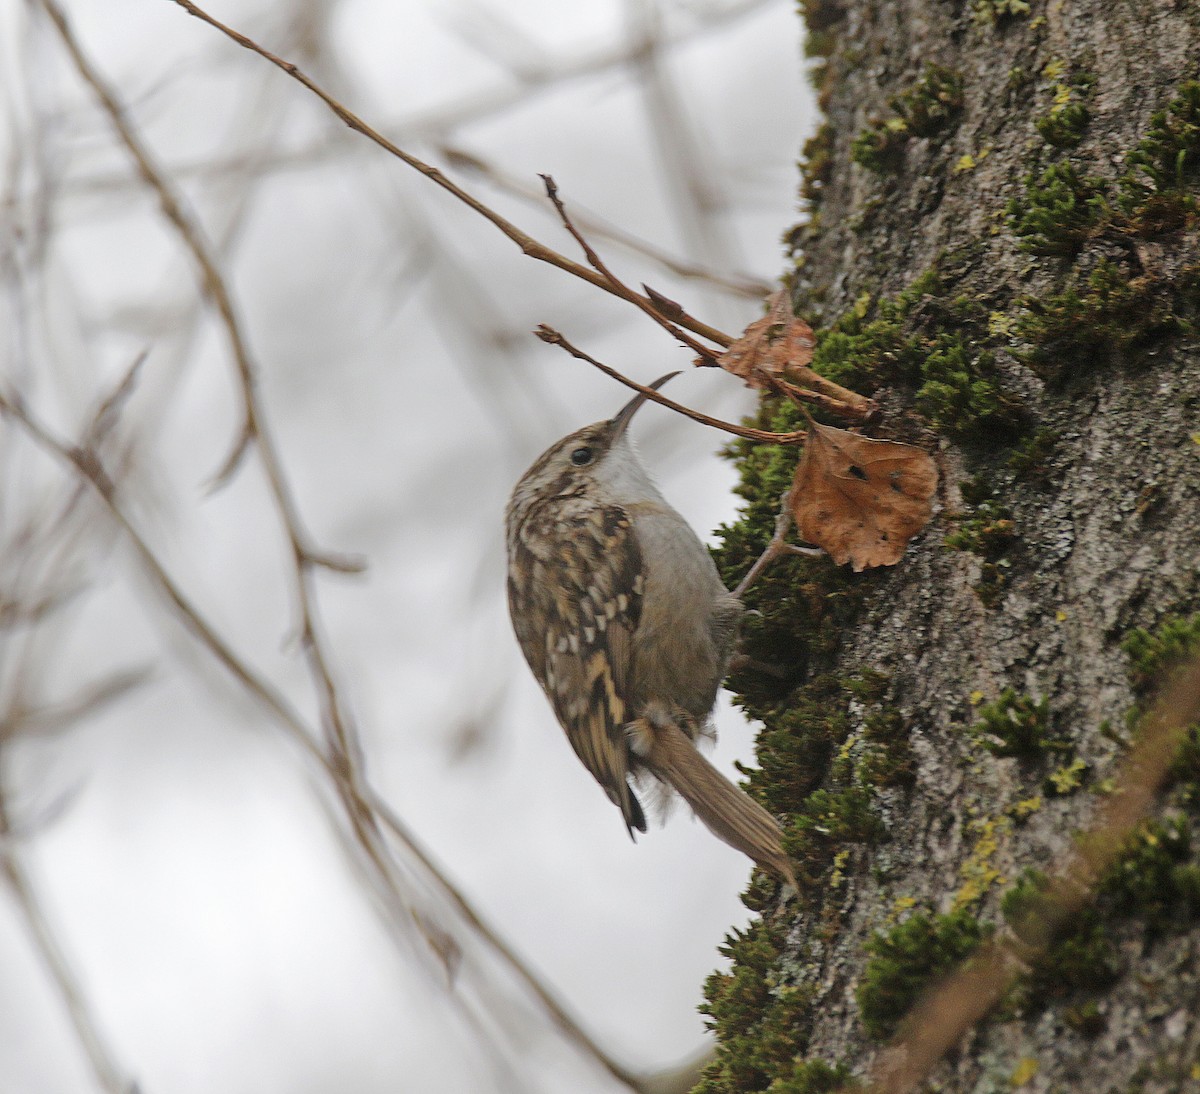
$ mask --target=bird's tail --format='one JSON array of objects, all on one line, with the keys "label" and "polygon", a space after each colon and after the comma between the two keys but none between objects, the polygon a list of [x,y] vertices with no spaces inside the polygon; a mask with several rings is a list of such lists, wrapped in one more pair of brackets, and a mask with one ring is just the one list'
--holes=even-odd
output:
[{"label": "bird's tail", "polygon": [[671,720],[639,720],[633,735],[636,740],[634,748],[644,766],[656,777],[677,791],[713,834],[798,890],[790,860],[783,850],[781,829],[770,813],[721,774],[696,748],[692,740]]}]

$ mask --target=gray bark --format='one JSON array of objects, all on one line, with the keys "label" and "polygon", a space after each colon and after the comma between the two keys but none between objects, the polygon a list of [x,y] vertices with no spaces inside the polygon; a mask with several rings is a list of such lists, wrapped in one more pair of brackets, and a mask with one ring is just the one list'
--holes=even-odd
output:
[{"label": "gray bark", "polygon": [[[898,566],[886,573],[829,581],[823,595],[853,586],[866,597],[832,644],[786,644],[770,614],[749,644],[792,650],[795,688],[826,672],[841,677],[868,669],[887,677],[881,707],[900,714],[915,763],[913,781],[871,788],[871,807],[884,836],[834,843],[841,861],[817,863],[800,907],[755,890],[765,920],[782,940],[757,1001],[735,1022],[716,1006],[721,1058],[698,1090],[803,1090],[799,1061],[823,1060],[864,1076],[884,1041],[864,1028],[860,995],[871,959],[867,941],[921,909],[934,916],[962,907],[985,929],[1003,929],[1002,899],[1027,868],[1046,868],[1086,825],[1125,752],[1126,714],[1138,702],[1122,642],[1131,630],[1200,611],[1200,364],[1191,278],[1200,262],[1196,211],[1163,229],[1119,211],[1093,222],[1059,254],[1025,251],[1005,204],[1028,195],[1027,176],[1065,162],[1107,185],[1113,211],[1127,159],[1186,81],[1200,77],[1200,8],[1167,0],[1032,2],[1028,14],[950,0],[844,0],[807,6],[829,49],[824,87],[828,158],[812,225],[796,232],[798,309],[819,329],[833,326],[869,293],[868,321],[926,270],[940,270],[939,289],[906,308],[903,334],[931,341],[948,328],[995,361],[991,381],[1020,407],[1013,423],[998,431],[979,419],[927,430],[912,411],[917,386],[881,367],[875,394],[886,410],[881,434],[916,439],[937,453],[944,479],[940,513]],[[1024,1082],[1034,1091],[1200,1090],[1200,921],[1186,900],[1154,924],[1142,906],[1099,912],[1114,964],[1109,983],[1026,986],[975,1030],[936,1074],[937,1090],[984,1092]],[[854,161],[854,139],[899,114],[892,100],[916,86],[930,62],[961,76],[961,108],[927,137],[909,130],[881,171]],[[1022,757],[997,755],[973,726],[1006,689],[1048,703],[1047,750]],[[1084,298],[1096,268],[1115,268],[1136,290],[1127,309],[1085,310],[1066,334],[1036,329],[1039,310],[1073,285]],[[962,485],[982,472],[1013,522],[1013,539],[991,553],[947,549],[943,540],[979,512]],[[733,681],[771,733],[795,712],[786,695],[750,675]],[[762,1066],[749,1066],[746,1044],[779,1029],[779,1002],[789,990],[805,1000],[790,1011],[791,1059],[776,1046]],[[847,729],[833,747],[855,757],[872,704],[841,699]],[[1038,476],[1014,473],[1013,452],[1041,429],[1049,450]],[[1177,780],[1161,799],[1160,816],[1188,824],[1195,809],[1186,780]],[[1065,100],[1085,109],[1061,144],[1049,142],[1035,121],[1059,114]],[[1183,159],[1175,197],[1196,197],[1200,174],[1194,155]],[[813,759],[813,785],[842,787],[833,756]],[[1082,786],[1058,794],[1048,777],[1077,759]],[[767,764],[751,782],[778,811],[781,789]],[[1098,325],[1112,322],[1130,331],[1130,339],[1097,337]],[[736,947],[733,975],[751,976],[748,955]],[[955,299],[968,301],[973,319],[950,321]],[[1177,864],[1196,865],[1200,847],[1184,846]],[[722,565],[744,564],[729,545]],[[779,577],[761,595],[786,588]],[[827,581],[815,567],[804,580]]]}]

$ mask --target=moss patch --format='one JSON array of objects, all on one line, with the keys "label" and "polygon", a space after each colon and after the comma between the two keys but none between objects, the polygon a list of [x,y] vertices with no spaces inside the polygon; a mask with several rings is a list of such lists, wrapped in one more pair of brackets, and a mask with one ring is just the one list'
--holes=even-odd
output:
[{"label": "moss patch", "polygon": [[[1014,331],[1029,344],[1023,356],[1045,379],[1056,380],[1095,368],[1095,362],[1130,358],[1174,333],[1194,331],[1200,302],[1200,210],[1197,183],[1200,172],[1200,81],[1184,83],[1168,108],[1154,115],[1145,138],[1127,155],[1122,172],[1112,181],[1097,179],[1070,160],[1061,160],[1027,176],[1023,193],[1013,198],[1007,208],[1009,226],[1024,251],[1073,259],[1059,290],[1024,298]],[[1073,133],[1068,106],[1064,105],[1059,122]],[[1154,240],[1154,254],[1138,247],[1137,240]],[[1067,148],[1073,141],[1055,138],[1050,144]]]},{"label": "moss patch", "polygon": [[[1020,988],[1026,1004],[1035,1007],[1082,993],[1096,993],[1109,987],[1124,972],[1124,960],[1115,930],[1124,922],[1139,921],[1146,941],[1151,942],[1171,932],[1188,929],[1200,920],[1200,866],[1193,864],[1193,835],[1187,819],[1178,817],[1141,824],[1099,883],[1093,903],[1075,913],[1051,941],[1048,950]],[[1027,870],[1002,898],[1001,912],[1018,936],[1034,944],[1042,941],[1042,917],[1046,909],[1046,876],[1037,870]]]},{"label": "moss patch", "polygon": [[780,701],[776,707],[757,709],[766,724],[757,741],[758,769],[743,769],[752,790],[772,812],[784,817],[784,846],[799,864],[799,880],[812,886],[812,896],[818,896],[849,846],[878,841],[887,833],[873,801],[880,788],[911,785],[916,767],[909,746],[909,726],[899,713],[885,705],[886,677],[866,671],[842,677],[822,674]]},{"label": "moss patch", "polygon": [[[1148,710],[1154,690],[1167,682],[1174,672],[1200,655],[1200,613],[1189,618],[1171,616],[1165,619],[1155,631],[1149,631],[1139,628],[1130,631],[1121,647],[1130,660],[1129,677],[1138,699],[1127,719],[1134,733]],[[1195,810],[1200,808],[1200,723],[1194,723],[1183,730],[1177,754],[1168,774],[1168,782],[1175,789],[1179,803]]]},{"label": "moss patch", "polygon": [[829,328],[818,333],[812,368],[831,379],[869,396],[887,385],[912,388],[914,402],[935,428],[960,441],[985,442],[1010,435],[1021,422],[1019,401],[1002,389],[992,354],[979,346],[986,324],[985,311],[968,296],[954,296],[942,272],[935,267],[923,272],[902,293],[874,302],[865,295]]},{"label": "moss patch", "polygon": [[1048,79],[1052,102],[1048,111],[1034,120],[1035,127],[1046,143],[1059,148],[1073,147],[1081,141],[1090,118],[1087,100],[1095,78],[1085,70],[1077,68],[1070,71],[1062,60],[1053,60],[1044,67],[1042,75]]},{"label": "moss patch", "polygon": [[1154,632],[1139,628],[1131,630],[1122,643],[1122,650],[1130,660],[1128,672],[1132,686],[1139,696],[1144,696],[1183,665],[1200,654],[1200,613],[1190,618],[1167,617]]},{"label": "moss patch", "polygon": [[915,914],[886,932],[876,932],[866,946],[870,956],[856,994],[863,1025],[870,1036],[882,1040],[894,1033],[909,1010],[925,990],[969,955],[991,931],[964,908],[946,915]]},{"label": "moss patch", "polygon": [[708,1065],[695,1094],[732,1094],[765,1090],[775,1077],[794,1070],[794,1062],[804,1050],[808,1038],[807,1017],[812,994],[804,988],[780,984],[777,969],[783,941],[779,930],[758,920],[744,931],[734,930],[720,950],[734,962],[730,972],[710,974],[705,984],[702,1011],[709,1016],[708,1028],[720,1030],[715,1059]]},{"label": "moss patch", "polygon": [[843,1064],[832,1066],[819,1059],[797,1063],[791,1075],[776,1080],[770,1088],[769,1094],[831,1094],[836,1091],[854,1090],[859,1088],[859,1084],[851,1080],[850,1069]]},{"label": "moss patch", "polygon": [[914,137],[933,137],[949,127],[961,112],[963,101],[961,76],[952,70],[928,63],[922,76],[908,91],[889,100],[892,114],[863,130],[854,141],[851,150],[852,160],[869,170],[879,173],[893,171],[901,165],[906,144]]},{"label": "moss patch", "polygon": [[1023,18],[1029,15],[1030,7],[1028,0],[975,0],[973,11],[975,18],[979,23],[989,26],[1002,25],[1009,21],[1019,18]]},{"label": "moss patch", "polygon": [[973,553],[982,559],[981,576],[973,589],[983,604],[990,609],[998,606],[1009,583],[1013,554],[1017,544],[1016,528],[1011,509],[998,498],[995,486],[989,477],[980,475],[963,483],[961,489],[963,500],[972,508],[954,518],[958,526],[944,538],[944,546],[948,549]]},{"label": "moss patch", "polygon": [[1036,254],[1073,255],[1106,224],[1111,214],[1105,183],[1082,172],[1070,160],[1050,165],[1042,173],[1026,175],[1023,193],[1011,198],[1006,209],[1010,228],[1020,241],[1020,249]]},{"label": "moss patch", "polygon": [[985,704],[978,709],[979,719],[973,731],[980,736],[983,746],[997,756],[1035,760],[1041,758],[1049,748],[1061,748],[1063,743],[1050,735],[1050,718],[1047,698],[1035,702],[1031,697],[1017,694],[1014,689],[1006,688],[996,701]]}]

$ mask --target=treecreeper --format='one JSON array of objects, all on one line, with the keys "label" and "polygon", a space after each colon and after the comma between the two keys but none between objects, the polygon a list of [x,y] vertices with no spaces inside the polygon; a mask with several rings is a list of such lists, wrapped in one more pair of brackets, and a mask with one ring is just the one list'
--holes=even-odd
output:
[{"label": "treecreeper", "polygon": [[[657,782],[677,792],[714,834],[793,886],[797,884],[772,815],[720,773],[695,747],[698,736],[712,733],[710,715],[735,647],[743,606],[723,585],[707,547],[650,480],[629,439],[628,426],[647,396],[639,392],[614,418],[581,428],[548,448],[516,484],[506,510],[509,610],[519,644],[578,757],[620,811],[630,835],[647,827],[639,792]],[[650,386],[659,388],[673,373]]]}]

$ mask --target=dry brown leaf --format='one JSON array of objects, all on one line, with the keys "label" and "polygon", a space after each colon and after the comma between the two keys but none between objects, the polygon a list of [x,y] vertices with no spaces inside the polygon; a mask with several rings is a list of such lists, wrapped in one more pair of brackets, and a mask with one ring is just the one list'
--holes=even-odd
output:
[{"label": "dry brown leaf", "polygon": [[839,566],[849,561],[856,572],[870,567],[892,565],[899,561],[909,540],[926,526],[930,518],[938,476],[934,462],[922,449],[902,443],[870,439],[838,428],[812,423],[791,492],[791,509],[800,537],[825,549]]},{"label": "dry brown leaf", "polygon": [[718,359],[719,366],[744,379],[749,387],[764,387],[764,381],[759,374],[782,376],[788,369],[807,366],[812,359],[815,341],[811,327],[793,314],[788,296],[783,289],[769,297],[770,305],[767,314],[749,325],[744,332]]}]

